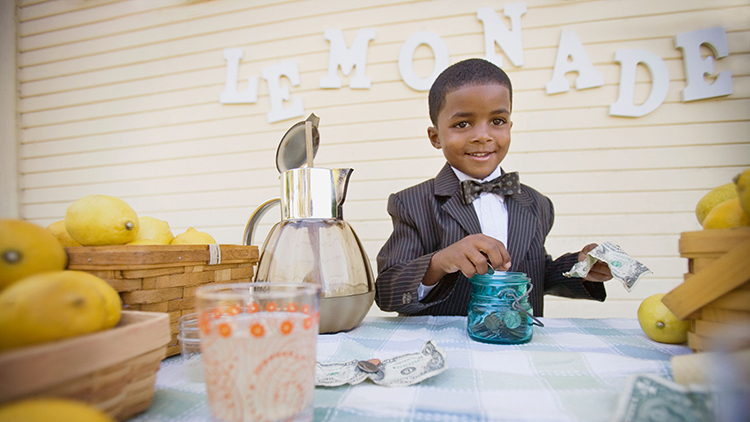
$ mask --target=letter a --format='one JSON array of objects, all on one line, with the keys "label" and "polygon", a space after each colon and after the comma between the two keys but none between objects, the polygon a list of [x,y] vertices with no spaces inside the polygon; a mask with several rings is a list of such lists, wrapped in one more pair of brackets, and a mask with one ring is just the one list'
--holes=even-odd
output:
[{"label": "letter a", "polygon": [[560,40],[552,78],[546,86],[547,95],[569,91],[569,80],[564,76],[569,72],[578,72],[578,76],[576,79],[576,89],[584,89],[602,86],[604,82],[603,74],[595,69],[584,48],[577,34],[572,30],[563,29]]}]

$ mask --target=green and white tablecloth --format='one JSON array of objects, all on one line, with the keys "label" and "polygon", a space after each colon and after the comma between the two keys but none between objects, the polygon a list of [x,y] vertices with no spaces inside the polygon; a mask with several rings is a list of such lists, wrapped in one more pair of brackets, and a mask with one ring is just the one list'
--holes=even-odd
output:
[{"label": "green and white tablecloth", "polygon": [[[317,387],[315,394],[315,421],[564,421],[607,421],[611,419],[620,393],[631,374],[654,374],[671,379],[670,356],[691,353],[689,347],[661,344],[646,338],[636,319],[542,319],[546,327],[535,327],[531,343],[509,346],[478,343],[468,337],[465,317],[416,317],[368,318],[358,328],[347,333],[319,336],[317,355],[319,362],[343,362],[355,359],[387,358],[418,351],[427,340],[434,340],[447,354],[448,370],[417,385],[405,387],[382,387],[367,381],[357,385],[331,388]],[[164,361],[158,374],[153,404],[148,410],[130,421],[183,421],[188,422],[211,421],[203,384],[189,382],[185,379],[179,355]]]}]

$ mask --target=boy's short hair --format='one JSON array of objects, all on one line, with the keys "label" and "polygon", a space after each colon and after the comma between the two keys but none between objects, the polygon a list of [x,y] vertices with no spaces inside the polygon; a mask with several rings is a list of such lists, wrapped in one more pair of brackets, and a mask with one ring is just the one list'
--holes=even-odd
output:
[{"label": "boy's short hair", "polygon": [[438,115],[444,105],[445,98],[448,93],[467,85],[494,84],[499,84],[507,87],[510,94],[511,106],[512,104],[512,87],[511,82],[508,76],[504,71],[494,64],[484,59],[472,58],[455,63],[444,70],[436,79],[432,85],[429,92],[428,101],[430,118],[434,126],[437,126]]}]

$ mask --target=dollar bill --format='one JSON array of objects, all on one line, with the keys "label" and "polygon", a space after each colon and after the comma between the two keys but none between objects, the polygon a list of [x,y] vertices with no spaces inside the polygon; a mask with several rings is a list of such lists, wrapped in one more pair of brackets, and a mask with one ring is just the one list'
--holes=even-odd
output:
[{"label": "dollar bill", "polygon": [[629,379],[621,394],[612,422],[640,422],[661,421],[684,422],[710,422],[715,420],[712,410],[712,396],[707,388],[693,385],[689,388],[658,376],[647,374],[649,375],[632,375]]},{"label": "dollar bill", "polygon": [[369,374],[359,369],[357,359],[352,361],[341,363],[325,363],[327,364],[316,363],[316,385],[331,387],[347,384],[356,385],[367,379]]},{"label": "dollar bill", "polygon": [[433,341],[427,341],[419,352],[402,355],[387,359],[378,364],[376,372],[366,372],[362,370],[357,360],[341,363],[329,363],[325,364],[317,363],[316,368],[316,386],[332,387],[347,384],[355,385],[369,378],[376,384],[386,386],[406,386],[418,383],[426,379],[434,376],[444,371],[447,367],[445,352]]},{"label": "dollar bill", "polygon": [[628,292],[630,292],[638,280],[645,275],[651,273],[650,269],[640,262],[629,256],[622,248],[610,242],[605,242],[588,252],[586,259],[575,264],[569,271],[562,274],[567,277],[585,277],[596,262],[604,262],[609,268],[614,278],[620,281]]}]

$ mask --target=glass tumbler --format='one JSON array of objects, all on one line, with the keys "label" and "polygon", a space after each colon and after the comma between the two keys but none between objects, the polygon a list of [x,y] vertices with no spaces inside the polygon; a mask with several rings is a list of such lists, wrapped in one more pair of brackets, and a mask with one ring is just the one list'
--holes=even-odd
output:
[{"label": "glass tumbler", "polygon": [[204,382],[203,366],[200,348],[200,335],[197,316],[196,312],[181,316],[178,320],[178,334],[177,338],[181,346],[181,358],[186,378],[190,381],[195,382]]},{"label": "glass tumbler", "polygon": [[528,301],[528,295],[532,288],[530,281],[526,274],[517,272],[495,272],[492,274],[476,275],[470,279],[471,285],[471,294],[467,312],[468,316],[467,328],[469,336],[476,341],[500,344],[519,344],[529,342],[532,337],[534,323],[543,326],[541,322],[532,316],[532,309]]},{"label": "glass tumbler", "polygon": [[313,283],[293,282],[256,282],[201,286],[196,293],[196,304],[208,402],[214,421],[311,421],[313,417],[313,399],[315,386],[316,344],[319,326],[319,287]]}]

